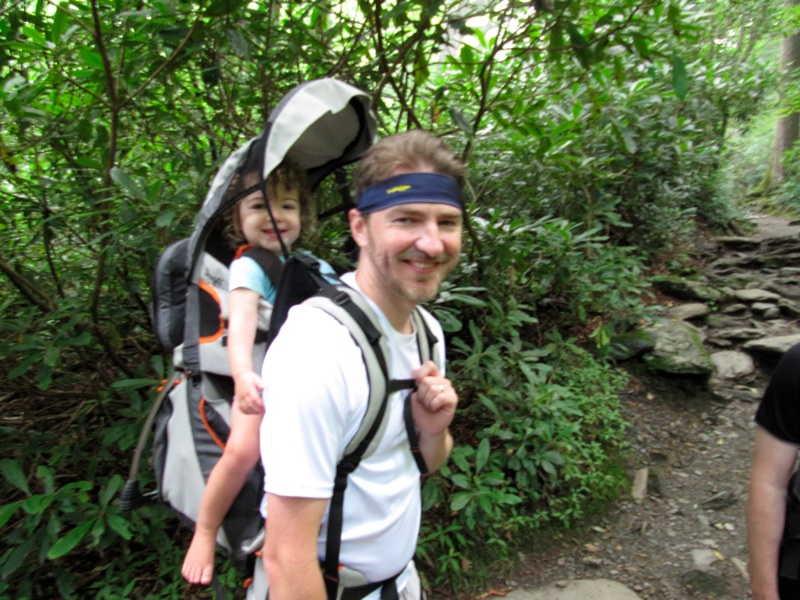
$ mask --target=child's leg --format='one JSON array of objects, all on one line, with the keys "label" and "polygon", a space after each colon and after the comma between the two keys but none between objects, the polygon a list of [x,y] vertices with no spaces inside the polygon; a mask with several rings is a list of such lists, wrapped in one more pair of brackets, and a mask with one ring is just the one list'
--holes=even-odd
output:
[{"label": "child's leg", "polygon": [[208,584],[212,579],[217,532],[226,514],[242,487],[248,475],[260,459],[259,432],[262,415],[247,415],[241,412],[234,401],[231,416],[231,431],[222,456],[210,473],[203,496],[194,535],[184,561],[182,571],[184,578],[191,583]]}]

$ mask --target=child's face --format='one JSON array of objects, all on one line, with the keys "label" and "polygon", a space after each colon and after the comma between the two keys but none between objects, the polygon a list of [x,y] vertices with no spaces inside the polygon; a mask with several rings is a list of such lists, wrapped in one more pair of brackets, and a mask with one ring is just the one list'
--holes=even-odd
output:
[{"label": "child's face", "polygon": [[[251,246],[264,248],[276,253],[280,253],[281,249],[277,234],[274,229],[261,192],[256,191],[242,199],[238,205],[238,214],[243,236]],[[281,236],[288,249],[298,240],[301,231],[299,189],[288,189],[283,182],[278,182],[275,188],[275,192],[270,199],[270,206]]]}]

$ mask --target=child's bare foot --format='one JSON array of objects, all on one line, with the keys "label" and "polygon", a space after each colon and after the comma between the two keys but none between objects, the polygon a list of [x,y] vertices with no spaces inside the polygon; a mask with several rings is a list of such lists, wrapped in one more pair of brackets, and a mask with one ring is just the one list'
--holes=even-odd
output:
[{"label": "child's bare foot", "polygon": [[215,539],[213,535],[205,534],[197,530],[193,537],[182,567],[182,575],[189,583],[196,584],[209,584],[212,578],[214,567],[214,561]]}]

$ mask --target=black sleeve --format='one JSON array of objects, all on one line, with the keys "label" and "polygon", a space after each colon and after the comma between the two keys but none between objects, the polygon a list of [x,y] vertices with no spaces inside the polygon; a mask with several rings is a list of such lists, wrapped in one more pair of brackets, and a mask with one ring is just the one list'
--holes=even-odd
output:
[{"label": "black sleeve", "polygon": [[755,422],[776,437],[791,444],[800,445],[800,344],[796,344],[787,351],[778,363],[768,385],[755,417]]}]

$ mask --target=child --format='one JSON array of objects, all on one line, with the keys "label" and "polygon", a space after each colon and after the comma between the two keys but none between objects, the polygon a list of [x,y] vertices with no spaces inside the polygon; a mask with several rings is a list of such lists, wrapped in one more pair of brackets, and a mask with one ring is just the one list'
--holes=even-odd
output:
[{"label": "child", "polygon": [[[260,459],[259,432],[262,415],[243,413],[242,406],[260,407],[262,412],[260,365],[253,365],[253,351],[259,318],[259,305],[262,299],[271,305],[274,300],[276,290],[260,266],[250,257],[234,259],[230,268],[228,354],[235,387],[235,394],[231,409],[231,430],[222,456],[211,472],[202,500],[194,534],[183,564],[182,575],[192,584],[209,584],[212,578],[217,531],[248,475]],[[226,237],[235,248],[245,244],[266,249],[280,256],[281,246],[266,207],[264,196],[258,184],[258,172],[250,171],[231,183],[233,194],[245,194],[227,213]],[[288,250],[297,241],[309,202],[304,189],[304,173],[298,166],[284,162],[271,174],[266,183],[266,193],[281,237]]]}]

